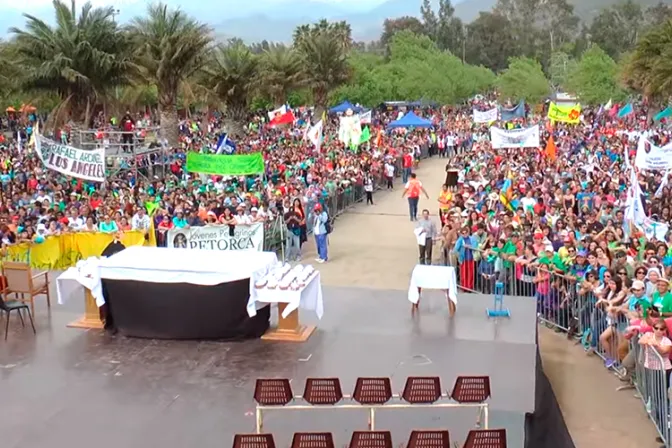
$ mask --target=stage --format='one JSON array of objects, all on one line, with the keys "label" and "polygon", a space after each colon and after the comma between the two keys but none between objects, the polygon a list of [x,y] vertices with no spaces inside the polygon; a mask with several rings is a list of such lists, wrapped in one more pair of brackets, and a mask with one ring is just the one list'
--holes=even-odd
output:
[{"label": "stage", "polygon": [[[193,446],[208,448],[231,447],[233,434],[255,431],[253,388],[257,377],[291,378],[295,394],[301,394],[307,377],[339,377],[345,394],[351,393],[357,376],[391,376],[394,392],[399,392],[408,376],[441,376],[443,389],[451,389],[457,375],[489,375],[491,379],[490,428],[506,428],[510,448],[525,446],[525,414],[534,410],[537,355],[535,305],[531,299],[505,299],[513,317],[495,322],[486,318],[485,308],[492,305],[492,297],[459,294],[457,316],[449,318],[444,294],[438,291],[424,291],[419,314],[412,318],[406,292],[324,287],[324,297],[328,311],[307,343],[293,344],[253,340],[236,343],[150,340],[111,336],[102,332],[67,329],[64,325],[81,311],[74,301],[53,310],[51,317],[38,313],[36,339],[13,324],[8,343],[0,346],[0,386],[4,394],[0,425],[3,436],[3,448],[85,448],[93,443],[99,448],[159,446],[170,448]],[[264,420],[265,430],[274,434],[277,447],[288,446],[295,431],[333,431],[337,446],[346,445],[353,430],[367,429],[365,411],[268,412]],[[406,444],[411,429],[449,428],[452,440],[461,442],[475,423],[474,409],[419,409],[378,412],[377,429],[391,429],[395,446]],[[318,323],[313,313],[303,313],[305,323]],[[543,444],[547,448],[570,447],[566,445]]]}]

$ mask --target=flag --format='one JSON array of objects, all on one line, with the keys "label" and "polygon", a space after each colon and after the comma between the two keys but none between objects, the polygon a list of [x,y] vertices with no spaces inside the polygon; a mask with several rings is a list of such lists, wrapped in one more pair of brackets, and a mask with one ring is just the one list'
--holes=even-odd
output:
[{"label": "flag", "polygon": [[286,105],[282,105],[282,106],[272,111],[268,112],[269,120],[272,121],[275,117],[279,115],[283,115],[287,113],[287,109]]},{"label": "flag", "polygon": [[323,139],[323,121],[321,120],[312,127],[310,129],[307,134],[307,138],[312,142],[315,148],[318,153],[320,150]]},{"label": "flag", "polygon": [[609,110],[609,116],[613,118],[618,113],[619,109],[617,104],[614,104]]},{"label": "flag", "polygon": [[624,118],[629,115],[633,113],[634,113],[634,109],[632,103],[629,103],[626,105],[618,111],[617,117],[620,118]]},{"label": "flag", "polygon": [[374,146],[379,147],[381,147],[380,146],[382,142],[382,133],[383,135],[382,129],[379,129],[374,144]]},{"label": "flag", "polygon": [[672,170],[668,170],[663,174],[663,178],[660,185],[656,191],[654,195],[655,198],[659,198],[662,197],[663,189],[668,185],[669,181],[669,176]]},{"label": "flag", "polygon": [[22,152],[22,141],[20,131],[17,130],[17,149],[19,153]]},{"label": "flag", "polygon": [[365,127],[361,134],[360,141],[359,143],[362,144],[367,142],[371,139],[371,135],[369,127]]},{"label": "flag", "polygon": [[550,136],[547,142],[546,149],[546,155],[551,161],[555,161],[555,160],[557,156],[557,149],[554,141],[553,136]]},{"label": "flag", "polygon": [[288,110],[283,114],[278,113],[273,117],[269,123],[269,126],[273,126],[293,124],[296,119],[292,111]]},{"label": "flag", "polygon": [[367,124],[371,124],[372,117],[372,113],[371,110],[360,115],[360,122],[362,125]]},{"label": "flag", "polygon": [[659,121],[665,118],[672,116],[672,110],[669,106],[654,116],[654,121]]},{"label": "flag", "polygon": [[216,154],[221,154],[223,153],[229,155],[233,154],[236,150],[236,144],[228,136],[228,134],[224,134],[219,137],[216,150]]}]

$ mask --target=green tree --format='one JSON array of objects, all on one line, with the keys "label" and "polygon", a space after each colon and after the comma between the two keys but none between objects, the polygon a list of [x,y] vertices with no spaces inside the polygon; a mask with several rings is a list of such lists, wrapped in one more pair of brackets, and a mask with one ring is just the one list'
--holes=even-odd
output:
[{"label": "green tree", "polygon": [[210,62],[204,70],[204,74],[214,95],[225,105],[227,117],[231,120],[231,132],[238,135],[242,132],[244,121],[248,114],[250,105],[257,87],[260,62],[260,57],[252,53],[248,47],[241,43],[234,43],[233,45],[223,46],[218,46],[214,51]]},{"label": "green tree", "polygon": [[[21,72],[20,81],[23,90],[51,93],[56,92],[61,101],[53,116],[58,119],[68,117],[77,125],[89,126],[95,106],[106,101],[115,87],[127,84],[134,68],[132,61],[132,48],[129,41],[113,20],[114,8],[93,8],[89,2],[85,4],[78,15],[74,0],[69,6],[59,0],[54,0],[53,5],[56,19],[54,28],[36,17],[26,14],[25,29],[12,28],[10,32],[15,35],[16,63]],[[79,134],[74,132],[75,142],[79,143]]]},{"label": "green tree", "polygon": [[617,4],[602,10],[594,19],[588,30],[592,42],[600,46],[607,54],[613,58],[617,58],[622,52],[626,52],[633,49],[637,41],[639,32],[644,23],[644,16],[641,5],[631,0],[627,0],[622,3]]},{"label": "green tree", "polygon": [[311,90],[316,106],[320,109],[327,106],[329,96],[334,90],[348,81],[351,74],[350,67],[347,61],[347,54],[352,41],[349,35],[349,26],[336,26],[339,24],[320,23],[316,25],[296,31],[294,37],[295,41],[294,46],[301,59],[305,75],[305,85]]},{"label": "green tree", "polygon": [[522,98],[527,102],[532,104],[540,102],[550,94],[550,86],[548,81],[545,76],[540,63],[533,59],[525,57],[514,57],[510,59],[508,68],[501,73],[497,80],[497,87],[502,98],[517,101]]},{"label": "green tree", "polygon": [[431,5],[430,0],[423,0],[420,11],[423,24],[425,29],[424,34],[428,35],[432,40],[436,41],[438,35],[439,29],[439,20]]},{"label": "green tree", "polygon": [[624,97],[624,91],[619,87],[618,78],[618,67],[615,61],[603,50],[595,44],[585,51],[577,65],[569,75],[567,81],[567,88],[578,96],[582,104],[596,105],[605,103],[611,99],[618,101]]},{"label": "green tree", "polygon": [[304,80],[304,74],[302,70],[302,61],[297,51],[280,44],[271,44],[261,55],[259,71],[259,86],[261,94],[267,96],[272,102],[274,106],[284,104],[287,100],[290,92],[300,87]]},{"label": "green tree", "polygon": [[639,40],[633,52],[626,61],[627,67],[624,71],[624,80],[626,85],[639,91],[649,98],[656,100],[663,100],[672,95],[672,19],[665,23],[652,29]]},{"label": "green tree", "polygon": [[512,24],[505,16],[497,13],[481,12],[478,18],[468,25],[466,31],[466,61],[472,64],[485,66],[496,72],[506,69],[509,57],[518,55],[516,42],[516,38]]},{"label": "green tree", "polygon": [[176,107],[180,85],[191,77],[205,65],[212,40],[211,31],[206,25],[200,23],[178,9],[172,11],[166,4],[160,3],[148,6],[146,17],[136,17],[131,23],[129,31],[137,47],[137,61],[144,68],[143,73],[147,82],[156,85],[158,92],[158,100],[162,137],[167,140],[168,144],[174,146],[178,145],[178,117]]},{"label": "green tree", "polygon": [[662,1],[657,4],[653,5],[646,9],[644,16],[645,23],[646,27],[655,27],[661,25],[672,18],[672,5],[666,4]]},{"label": "green tree", "polygon": [[564,52],[556,52],[551,55],[549,70],[551,85],[557,89],[566,89],[569,76],[575,69],[576,65],[576,61],[571,58],[570,55]]},{"label": "green tree", "polygon": [[407,16],[396,18],[397,19],[386,19],[383,23],[383,31],[380,38],[380,44],[387,48],[392,38],[397,32],[407,30],[417,34],[422,34],[425,32],[425,28],[422,22],[418,18]]}]

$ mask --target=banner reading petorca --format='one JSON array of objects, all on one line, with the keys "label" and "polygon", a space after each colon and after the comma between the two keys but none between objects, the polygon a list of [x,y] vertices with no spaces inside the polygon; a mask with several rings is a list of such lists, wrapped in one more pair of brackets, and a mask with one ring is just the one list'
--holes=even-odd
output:
[{"label": "banner reading petorca", "polygon": [[167,247],[172,248],[180,248],[206,250],[246,250],[263,251],[264,234],[263,223],[255,223],[251,225],[239,225],[234,227],[232,236],[229,225],[215,226],[209,226],[173,229],[168,231],[167,236]]},{"label": "banner reading petorca", "polygon": [[537,125],[524,129],[505,130],[495,127],[490,127],[491,135],[491,139],[492,147],[496,149],[503,148],[536,148],[540,146],[540,137],[539,126]]},{"label": "banner reading petorca", "polygon": [[489,123],[498,120],[499,112],[497,108],[494,108],[487,111],[483,111],[473,110],[473,123]]},{"label": "banner reading petorca", "polygon": [[59,172],[65,175],[86,180],[98,182],[105,182],[104,148],[92,150],[84,150],[61,144],[38,134],[35,139],[35,148],[38,155],[42,161],[48,168]]}]

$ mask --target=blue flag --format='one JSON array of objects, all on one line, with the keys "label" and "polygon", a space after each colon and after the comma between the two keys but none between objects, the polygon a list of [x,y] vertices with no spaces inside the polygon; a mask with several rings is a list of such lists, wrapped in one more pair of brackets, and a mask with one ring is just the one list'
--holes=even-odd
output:
[{"label": "blue flag", "polygon": [[634,111],[632,103],[629,103],[626,105],[618,111],[617,117],[619,118],[623,118],[633,113],[634,113]]},{"label": "blue flag", "polygon": [[672,110],[669,106],[654,116],[654,121],[659,121],[665,118],[671,117],[672,115]]},{"label": "blue flag", "polygon": [[228,138],[228,134],[223,134],[219,137],[216,149],[216,154],[221,154],[223,153],[229,155],[233,154],[236,150],[236,145],[234,141]]}]

